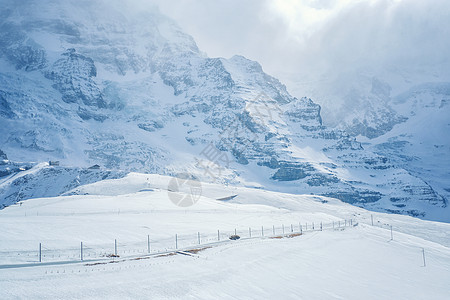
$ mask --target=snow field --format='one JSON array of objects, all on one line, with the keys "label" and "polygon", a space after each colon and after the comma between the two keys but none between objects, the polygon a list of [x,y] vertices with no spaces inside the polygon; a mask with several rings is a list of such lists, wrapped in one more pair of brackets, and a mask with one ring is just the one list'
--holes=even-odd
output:
[{"label": "snow field", "polygon": [[[148,298],[167,299],[266,299],[275,297],[288,299],[446,299],[450,291],[448,284],[450,273],[449,224],[425,221],[411,217],[370,212],[330,198],[307,195],[293,195],[248,188],[203,184],[203,195],[195,205],[185,208],[174,206],[165,189],[167,176],[132,174],[125,178],[100,182],[78,188],[79,195],[34,199],[8,207],[0,212],[0,299],[35,298],[144,299]],[[283,224],[286,235],[299,230],[299,221],[305,234],[288,238],[273,238],[273,226],[277,236],[282,235]],[[118,241],[118,259],[99,256],[114,253],[114,239]],[[37,250],[40,242],[43,246],[43,263],[37,263]],[[238,194],[233,200],[226,202],[214,200],[230,194]],[[339,229],[337,223],[350,219],[354,225]],[[227,239],[235,230],[243,238],[234,242]],[[79,262],[79,247],[83,240],[85,261]],[[147,255],[147,235],[151,236],[152,256]],[[177,235],[179,252],[175,254],[175,235]],[[218,229],[222,243],[216,243]],[[202,245],[198,245],[198,232],[200,232]],[[390,225],[395,229],[391,241]],[[323,231],[318,230],[320,222],[324,224]],[[168,251],[162,255],[157,255],[156,251]],[[262,225],[266,236],[260,236]],[[248,239],[250,228],[252,232],[252,239]],[[312,232],[312,221],[316,228]],[[422,250],[425,254],[425,267]]]}]

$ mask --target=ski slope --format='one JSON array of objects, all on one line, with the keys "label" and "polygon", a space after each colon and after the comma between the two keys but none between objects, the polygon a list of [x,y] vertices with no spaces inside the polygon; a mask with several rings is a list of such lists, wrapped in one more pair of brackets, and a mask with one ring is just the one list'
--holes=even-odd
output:
[{"label": "ski slope", "polygon": [[[372,213],[331,198],[286,194],[248,188],[232,187],[202,183],[202,195],[194,206],[183,208],[172,204],[167,189],[168,183],[172,178],[166,176],[131,173],[126,177],[82,186],[61,197],[31,199],[0,210],[0,299],[24,298],[157,299],[268,299],[272,298],[295,299],[446,299],[450,291],[448,283],[450,276],[450,224],[426,221],[406,216]],[[110,258],[100,255],[114,253],[114,240],[118,241],[117,258]],[[39,242],[43,248],[42,263],[37,262]],[[235,242],[227,238],[236,231],[242,238]],[[234,199],[224,202],[215,199],[237,194]],[[80,261],[80,241],[84,246],[84,262]],[[151,254],[147,252],[147,237],[151,237]],[[292,224],[293,233],[299,233],[301,224],[303,234],[290,237]],[[184,251],[176,253],[175,234],[179,249]],[[321,222],[325,225],[322,231],[318,227]],[[389,228],[393,225],[393,241]],[[346,221],[352,219],[352,227]],[[217,241],[217,229],[221,233]],[[423,250],[426,259],[424,267]]]}]

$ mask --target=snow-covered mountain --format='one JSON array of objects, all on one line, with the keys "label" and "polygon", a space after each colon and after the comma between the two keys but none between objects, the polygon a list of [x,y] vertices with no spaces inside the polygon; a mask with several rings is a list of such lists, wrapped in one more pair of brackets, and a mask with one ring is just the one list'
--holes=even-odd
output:
[{"label": "snow-covered mountain", "polygon": [[[11,161],[36,161],[59,160],[66,166],[81,167],[99,164],[109,169],[174,175],[185,171],[202,180],[265,188],[272,190],[325,195],[371,209],[407,214],[429,219],[450,221],[445,191],[445,180],[430,183],[420,178],[427,171],[405,163],[384,149],[398,150],[395,141],[389,140],[382,151],[378,145],[362,144],[343,130],[328,128],[322,124],[321,107],[308,98],[298,99],[290,95],[283,84],[263,71],[260,65],[241,56],[235,56],[229,59],[208,57],[200,51],[191,37],[183,32],[175,23],[154,9],[136,10],[124,4],[111,4],[106,1],[29,1],[6,1],[1,12],[0,41],[0,147]],[[10,178],[0,181],[1,193],[17,200],[25,198],[16,190],[10,191],[15,181]],[[394,124],[382,125],[390,130],[395,123],[404,122],[403,117],[388,109],[383,112]],[[383,83],[374,81],[374,97],[385,98],[388,89]],[[63,173],[69,178],[63,185],[72,187],[79,172],[72,172],[70,168]],[[45,177],[55,167],[38,165],[37,179]],[[447,143],[436,143],[445,154]],[[397,105],[406,105],[411,102],[399,99]],[[119,172],[109,176],[121,176]]]},{"label": "snow-covered mountain", "polygon": [[450,124],[450,83],[430,83],[417,85],[400,94],[393,99],[393,108],[406,116],[406,120],[395,126],[392,130],[377,138],[365,140],[368,149],[376,153],[389,156],[397,165],[401,166],[412,174],[422,179],[446,199],[450,197]]},{"label": "snow-covered mountain", "polygon": [[322,77],[323,81],[313,75],[307,83],[301,81],[289,82],[295,93],[304,93],[317,99],[326,109],[322,109],[325,122],[329,127],[341,129],[358,139],[366,149],[386,157],[412,174],[424,181],[438,193],[446,199],[450,197],[449,191],[450,165],[450,129],[449,81],[448,71],[431,65],[422,66],[418,70],[414,63],[412,67],[402,66],[391,67],[390,69],[374,68],[363,71],[354,70],[351,74],[335,74],[340,78],[333,78],[329,76]]}]

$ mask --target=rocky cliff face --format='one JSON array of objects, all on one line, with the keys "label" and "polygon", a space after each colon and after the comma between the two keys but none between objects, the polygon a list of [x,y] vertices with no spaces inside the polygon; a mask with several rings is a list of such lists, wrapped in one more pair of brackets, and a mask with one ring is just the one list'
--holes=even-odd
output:
[{"label": "rocky cliff face", "polygon": [[[350,203],[375,209],[441,219],[438,213],[427,216],[429,209],[444,209],[448,203],[432,187],[380,152],[370,151],[344,131],[323,127],[319,106],[309,98],[293,98],[278,80],[265,73],[258,63],[237,55],[229,59],[207,57],[199,51],[194,41],[170,20],[155,11],[132,12],[99,2],[70,3],[27,1],[25,5],[8,4],[2,14],[4,21],[1,28],[0,62],[3,67],[0,72],[0,145],[12,160],[33,161],[61,160],[63,164],[85,167],[97,163],[110,169],[170,174],[188,172],[203,180],[249,185],[260,185],[269,189],[302,193],[313,193],[335,197]],[[3,195],[14,195],[4,187]],[[376,87],[378,93],[383,93],[383,87]]]}]

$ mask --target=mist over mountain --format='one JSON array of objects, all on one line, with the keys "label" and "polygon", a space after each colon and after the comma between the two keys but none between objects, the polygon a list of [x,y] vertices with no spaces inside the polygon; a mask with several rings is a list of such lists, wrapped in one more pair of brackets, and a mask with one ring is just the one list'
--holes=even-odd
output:
[{"label": "mist over mountain", "polygon": [[[228,58],[211,58],[201,51],[192,37],[155,7],[104,1],[30,1],[5,1],[1,12],[0,37],[0,140],[3,176],[0,186],[0,198],[5,205],[31,197],[54,196],[31,187],[56,184],[51,180],[43,180],[51,174],[69,178],[53,190],[64,193],[83,183],[124,176],[124,172],[134,171],[172,175],[187,173],[200,180],[306,194],[312,193],[337,198],[349,203],[375,210],[412,215],[428,219],[448,221],[449,175],[449,130],[450,85],[443,81],[414,85],[402,93],[393,95],[392,81],[369,75],[359,82],[360,89],[334,93],[337,82],[345,87],[350,77],[337,77],[324,97],[349,97],[353,99],[342,126],[327,126],[327,114],[322,115],[327,105],[318,105],[313,98],[292,96],[284,84],[265,72],[259,63],[238,55]],[[85,168],[97,164],[112,171],[96,176],[76,168]],[[49,160],[61,161],[62,167],[28,164]],[[29,186],[23,190],[17,187],[19,183]],[[53,173],[48,168],[60,170]],[[434,134],[429,135],[430,125]]]},{"label": "mist over mountain", "polygon": [[[265,69],[285,83],[293,95],[298,97],[307,96],[312,98],[323,107],[324,125],[349,129],[352,134],[373,137],[383,134],[402,119],[404,112],[393,108],[391,99],[421,84],[446,82],[450,81],[450,62],[446,50],[449,46],[450,4],[444,0],[429,1],[411,0],[387,1],[383,0],[285,1],[202,1],[186,0],[177,5],[170,1],[156,1],[164,12],[180,22],[187,31],[194,36],[201,47],[211,55],[227,57],[239,52],[262,63]],[[371,93],[373,80],[383,83],[389,87],[389,93],[382,96]],[[232,11],[238,7],[240,15],[234,18]],[[234,23],[229,24],[230,17]]]}]

